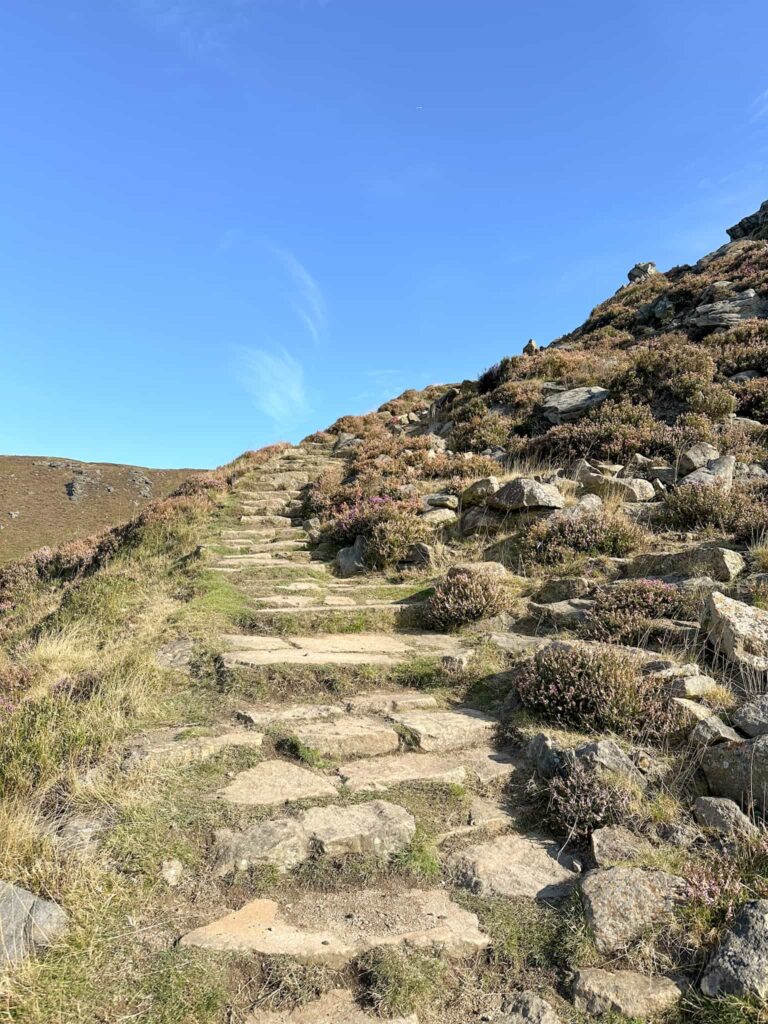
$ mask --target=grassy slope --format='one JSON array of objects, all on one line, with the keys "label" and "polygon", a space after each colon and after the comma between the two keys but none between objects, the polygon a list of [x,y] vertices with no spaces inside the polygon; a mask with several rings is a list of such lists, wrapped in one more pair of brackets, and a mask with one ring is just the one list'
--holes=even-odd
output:
[{"label": "grassy slope", "polygon": [[[41,546],[54,546],[69,540],[81,538],[135,516],[150,500],[167,496],[194,471],[187,469],[160,470],[106,463],[85,463],[74,460],[40,457],[0,456],[0,564],[16,559]],[[73,480],[84,479],[80,471],[94,483],[85,481],[83,497],[73,501],[67,494],[67,485]],[[143,477],[151,482],[151,495],[143,495]],[[19,512],[18,517],[10,517],[10,512]]]}]

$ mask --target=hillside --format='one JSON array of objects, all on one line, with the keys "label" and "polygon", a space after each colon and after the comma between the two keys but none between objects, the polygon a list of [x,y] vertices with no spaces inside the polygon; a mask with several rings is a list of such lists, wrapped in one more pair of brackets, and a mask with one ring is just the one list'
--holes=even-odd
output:
[{"label": "hillside", "polygon": [[37,548],[56,545],[72,539],[81,538],[131,518],[151,500],[168,496],[193,470],[161,470],[105,463],[88,463],[69,459],[14,456],[0,456],[0,564],[19,558]]},{"label": "hillside", "polygon": [[137,1021],[149,1024],[396,1024],[764,1024],[768,1021],[768,399],[768,204],[730,230],[731,242],[691,266],[662,272],[646,262],[571,335],[501,360],[474,380],[407,392],[366,416],[346,416],[301,443],[247,452],[225,467],[192,477],[169,499],[151,502],[132,522],[0,568],[0,780],[0,907],[6,1020],[30,1024]]}]

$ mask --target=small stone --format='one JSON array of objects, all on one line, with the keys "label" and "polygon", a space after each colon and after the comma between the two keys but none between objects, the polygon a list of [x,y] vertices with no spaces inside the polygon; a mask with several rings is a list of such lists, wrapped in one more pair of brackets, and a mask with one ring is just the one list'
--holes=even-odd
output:
[{"label": "small stone", "polygon": [[578,970],[573,987],[573,1003],[577,1010],[594,1015],[617,1013],[627,1018],[644,1020],[651,1017],[655,1018],[673,1008],[680,1000],[681,988],[674,980],[661,976],[649,977],[633,971],[612,971],[596,968]]},{"label": "small stone", "polygon": [[564,772],[564,760],[563,751],[557,747],[553,739],[542,732],[530,739],[527,750],[527,755],[534,765],[537,774],[544,780],[548,780]]},{"label": "small stone", "polygon": [[70,923],[68,914],[57,904],[37,896],[22,888],[9,882],[0,881],[0,963],[13,963],[53,944],[67,932]]},{"label": "small stone", "polygon": [[590,581],[584,577],[578,576],[576,577],[555,577],[547,580],[536,593],[536,601],[540,604],[556,603],[582,597],[590,591]]},{"label": "small stone", "polygon": [[720,717],[715,714],[711,714],[697,723],[690,735],[690,740],[695,746],[702,747],[725,742],[739,742],[741,738],[733,729],[725,724]]},{"label": "small stone", "polygon": [[178,885],[181,880],[183,873],[183,866],[180,860],[174,858],[162,861],[161,870],[161,876],[169,887],[174,887]]},{"label": "small stone", "polygon": [[456,521],[457,517],[455,512],[447,508],[435,508],[423,513],[420,517],[421,521],[434,528],[447,525]]},{"label": "small stone", "polygon": [[706,598],[701,615],[701,628],[716,651],[738,671],[743,681],[758,691],[764,688],[761,684],[768,672],[768,612],[727,597],[715,590]]},{"label": "small stone", "polygon": [[511,1004],[507,1009],[504,1016],[498,1020],[498,1024],[561,1024],[560,1018],[548,1002],[533,992],[525,992],[514,998]]},{"label": "small stone", "polygon": [[720,454],[716,448],[707,442],[699,442],[688,449],[681,455],[678,464],[681,475],[685,475],[691,473],[696,470],[707,466],[708,462],[718,459]]},{"label": "small stone", "polygon": [[539,346],[535,340],[530,338],[522,350],[522,354],[528,356],[534,355],[535,353],[539,351]]},{"label": "small stone", "polygon": [[731,716],[734,725],[749,737],[756,737],[768,734],[768,694],[761,694],[753,700],[747,702],[738,708]]},{"label": "small stone", "polygon": [[456,495],[445,493],[436,493],[426,495],[423,500],[428,507],[435,508],[441,508],[455,511],[459,505],[459,499]]},{"label": "small stone", "polygon": [[367,542],[362,536],[358,536],[352,545],[342,548],[336,555],[336,565],[341,576],[346,578],[366,571],[367,566],[365,560]]},{"label": "small stone", "polygon": [[474,482],[462,491],[461,496],[461,504],[462,508],[468,508],[485,504],[488,497],[499,490],[499,481],[495,476],[481,479]]},{"label": "small stone", "polygon": [[711,997],[730,995],[741,997],[755,997],[763,1001],[768,995],[768,900],[753,900],[743,906],[725,937],[710,959],[700,983],[702,993]]},{"label": "small stone", "polygon": [[699,825],[724,835],[736,836],[747,839],[756,838],[760,833],[756,825],[748,818],[734,801],[722,797],[700,796],[695,802],[693,808],[694,817]]}]

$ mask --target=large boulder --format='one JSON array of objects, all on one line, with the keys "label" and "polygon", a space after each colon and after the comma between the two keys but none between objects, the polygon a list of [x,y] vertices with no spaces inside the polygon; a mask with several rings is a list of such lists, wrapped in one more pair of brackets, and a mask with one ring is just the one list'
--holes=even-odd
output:
[{"label": "large boulder", "polygon": [[764,689],[763,683],[768,672],[768,612],[728,597],[718,591],[713,591],[706,599],[700,616],[700,627],[708,642],[719,656],[725,660],[728,666],[740,676],[742,681],[752,689],[758,691]]},{"label": "large boulder", "polygon": [[686,450],[680,457],[678,464],[679,471],[682,476],[691,473],[700,468],[706,467],[708,463],[719,458],[720,453],[715,447],[707,442],[699,442]]},{"label": "large boulder", "polygon": [[618,477],[586,469],[581,469],[577,476],[578,481],[585,492],[598,495],[602,497],[617,496],[623,501],[634,502],[644,502],[653,500],[656,494],[653,484],[645,479],[637,477]]},{"label": "large boulder", "polygon": [[704,828],[709,829],[722,835],[745,839],[753,839],[759,835],[759,831],[756,825],[748,818],[734,801],[723,797],[699,796],[693,806],[693,813],[697,823]]},{"label": "large boulder", "polygon": [[543,415],[551,424],[558,425],[576,419],[592,408],[598,405],[607,399],[610,393],[606,388],[596,387],[581,387],[553,394],[545,400],[542,406]]},{"label": "large boulder", "polygon": [[730,995],[741,997],[754,997],[762,1001],[768,997],[768,900],[756,900],[746,903],[737,916],[730,930],[710,959],[701,979],[700,986],[703,993],[711,997]]},{"label": "large boulder", "polygon": [[674,980],[661,976],[649,977],[633,971],[612,971],[596,968],[578,970],[575,977],[572,996],[575,1009],[597,1016],[603,1014],[620,1014],[628,1018],[643,1020],[651,1017],[656,1018],[678,1004],[681,994],[681,988]]},{"label": "large boulder", "polygon": [[701,328],[726,328],[734,326],[743,320],[764,317],[768,312],[768,303],[751,287],[735,294],[731,297],[700,305],[684,317],[685,325]]},{"label": "large boulder", "polygon": [[679,486],[698,486],[703,487],[718,486],[727,491],[732,487],[736,463],[735,456],[722,456],[708,462],[705,466],[697,469],[679,481]]},{"label": "large boulder", "polygon": [[622,952],[651,928],[671,924],[676,906],[684,897],[687,886],[682,879],[661,871],[627,867],[612,867],[588,872],[581,884],[581,895],[587,921],[599,953],[610,954]]},{"label": "large boulder", "polygon": [[55,903],[37,896],[14,884],[2,881],[0,885],[0,964],[16,962],[35,952],[50,946],[67,932],[69,926],[69,918],[66,912]]},{"label": "large boulder", "polygon": [[510,512],[535,509],[561,509],[565,503],[563,496],[556,486],[539,482],[533,479],[521,477],[513,480],[503,486],[497,491],[489,495],[487,499],[487,505],[491,508],[506,512]]},{"label": "large boulder", "polygon": [[768,694],[761,694],[752,700],[748,701],[736,710],[731,716],[733,724],[744,733],[752,738],[768,734]]},{"label": "large boulder", "polygon": [[739,553],[726,548],[703,545],[676,552],[656,552],[641,554],[634,557],[630,568],[632,576],[667,577],[665,576],[694,577],[708,576],[718,582],[730,582],[745,570],[745,561]]}]

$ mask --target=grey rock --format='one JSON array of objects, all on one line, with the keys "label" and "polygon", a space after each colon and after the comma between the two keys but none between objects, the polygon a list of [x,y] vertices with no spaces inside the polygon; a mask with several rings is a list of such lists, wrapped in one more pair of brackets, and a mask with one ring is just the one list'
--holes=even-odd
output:
[{"label": "grey rock", "polygon": [[455,511],[459,505],[459,500],[456,495],[445,493],[428,494],[424,498],[425,505],[431,508],[441,508]]},{"label": "grey rock", "polygon": [[703,467],[706,467],[709,462],[719,458],[720,453],[714,446],[706,442],[700,442],[688,448],[681,456],[678,463],[680,474],[685,475]]},{"label": "grey rock", "polygon": [[707,545],[702,545],[676,552],[656,552],[640,554],[633,558],[631,564],[631,575],[636,576],[665,577],[669,576],[696,577],[707,575],[718,581],[730,582],[744,571],[746,563],[739,553],[726,548]]},{"label": "grey rock", "polygon": [[634,265],[627,274],[628,280],[631,284],[637,283],[659,274],[654,262],[640,262]]},{"label": "grey rock", "polygon": [[582,597],[590,591],[590,581],[585,577],[575,576],[577,577],[554,577],[547,580],[536,593],[536,601],[540,604],[556,603]]},{"label": "grey rock", "polygon": [[736,383],[744,383],[756,379],[760,377],[760,373],[755,370],[750,369],[738,372],[728,377],[729,382]]},{"label": "grey rock", "polygon": [[581,895],[586,917],[596,945],[600,953],[611,954],[625,950],[652,927],[670,923],[676,906],[684,897],[686,889],[684,880],[661,871],[624,867],[612,867],[588,872],[581,884]]},{"label": "grey rock", "polygon": [[754,900],[745,904],[738,914],[731,928],[710,959],[700,982],[701,992],[710,997],[731,995],[764,999],[768,996],[768,900]]},{"label": "grey rock", "polygon": [[755,824],[748,818],[734,801],[723,797],[699,796],[693,806],[693,814],[698,824],[721,834],[750,839],[759,835],[759,831]]},{"label": "grey rock", "polygon": [[600,868],[612,867],[653,852],[653,847],[646,839],[633,833],[623,826],[617,825],[603,827],[594,831],[591,837],[591,851],[596,864]]},{"label": "grey rock", "polygon": [[573,749],[570,753],[575,758],[588,764],[593,768],[622,774],[639,779],[640,775],[635,765],[613,740],[599,740],[585,743]]},{"label": "grey rock", "polygon": [[588,613],[594,606],[595,601],[584,599],[571,600],[541,604],[529,600],[528,607],[529,613],[540,622],[550,625],[559,629],[571,628],[584,621]]},{"label": "grey rock", "polygon": [[607,399],[610,393],[607,389],[600,387],[580,387],[551,395],[542,405],[542,411],[545,418],[551,423],[557,425],[576,419],[592,408],[598,405]]},{"label": "grey rock", "polygon": [[461,505],[463,509],[485,504],[487,498],[499,490],[500,484],[496,477],[493,476],[475,481],[461,492]]},{"label": "grey rock", "polygon": [[698,722],[690,734],[690,740],[696,747],[706,747],[725,742],[740,742],[740,737],[733,729],[725,724],[720,717],[715,714],[711,714]]},{"label": "grey rock", "polygon": [[575,976],[572,998],[576,1009],[594,1015],[619,1014],[627,1018],[644,1020],[651,1017],[655,1018],[673,1008],[680,1000],[681,988],[674,980],[661,976],[649,977],[633,971],[612,971],[596,968],[580,969]]},{"label": "grey rock", "polygon": [[456,512],[447,508],[434,508],[423,513],[420,518],[424,522],[435,528],[445,526],[456,521],[457,517]]},{"label": "grey rock", "polygon": [[430,565],[434,561],[435,553],[434,547],[423,542],[417,542],[409,547],[406,558],[406,562],[416,565]]},{"label": "grey rock", "polygon": [[34,952],[48,947],[64,935],[69,927],[69,916],[60,906],[48,900],[38,897],[17,885],[2,881],[0,885],[0,963],[12,963],[20,961]]},{"label": "grey rock", "polygon": [[561,509],[565,503],[563,496],[555,485],[540,483],[533,479],[523,477],[512,480],[487,498],[488,507],[507,512],[511,512],[532,509]]},{"label": "grey rock", "polygon": [[768,671],[768,612],[727,597],[718,591],[714,591],[707,596],[702,609],[700,621],[700,629],[718,655],[725,659],[731,669],[735,670],[746,685],[757,691],[764,690],[763,682]]},{"label": "grey rock", "polygon": [[366,571],[365,557],[367,545],[366,541],[362,536],[358,536],[352,545],[341,549],[337,554],[336,559],[336,565],[341,576],[346,578],[362,572]]},{"label": "grey rock", "polygon": [[751,287],[738,293],[731,298],[700,305],[683,318],[686,325],[698,327],[721,328],[726,328],[737,325],[741,320],[764,317],[768,311],[768,303]]},{"label": "grey rock", "polygon": [[732,716],[733,724],[744,733],[752,738],[768,734],[768,694],[762,694],[755,698],[745,703],[734,712]]},{"label": "grey rock", "polygon": [[754,806],[759,809],[768,806],[768,737],[762,736],[756,739],[733,743],[718,744],[707,748],[702,753],[701,766],[712,795],[730,798],[741,805]]},{"label": "grey rock", "polygon": [[492,535],[497,532],[502,523],[502,517],[497,513],[482,507],[472,507],[462,514],[460,525],[460,531],[463,538],[479,534],[486,535]]},{"label": "grey rock", "polygon": [[522,355],[532,355],[539,351],[539,346],[535,340],[531,338],[522,349]]},{"label": "grey rock", "polygon": [[539,733],[530,740],[527,749],[527,754],[540,778],[548,780],[562,773],[564,769],[563,751],[556,746],[552,738],[543,733]]},{"label": "grey rock", "polygon": [[498,1020],[497,1024],[561,1024],[560,1019],[551,1004],[533,992],[524,992],[515,998],[506,1011],[504,1016]]},{"label": "grey rock", "polygon": [[684,477],[679,483],[680,486],[719,486],[728,491],[732,486],[736,463],[735,456],[723,456],[709,462],[706,467],[698,469]]}]

